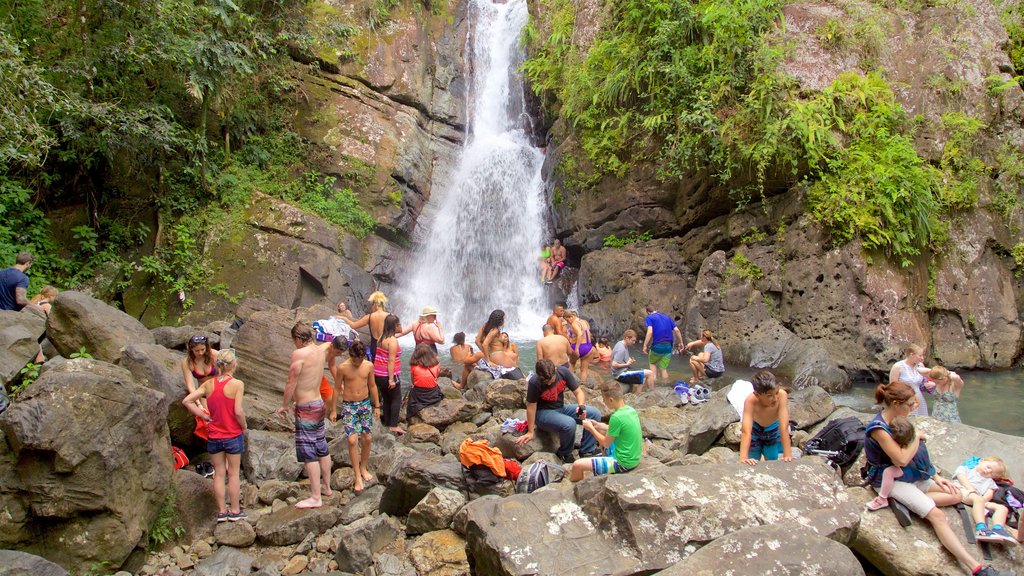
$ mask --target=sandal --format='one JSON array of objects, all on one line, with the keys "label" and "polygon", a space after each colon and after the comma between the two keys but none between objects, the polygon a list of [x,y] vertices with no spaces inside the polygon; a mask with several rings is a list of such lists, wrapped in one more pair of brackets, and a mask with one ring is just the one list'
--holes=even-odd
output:
[{"label": "sandal", "polygon": [[876,511],[880,510],[889,506],[888,500],[880,496],[870,501],[866,504],[866,509],[870,511]]}]

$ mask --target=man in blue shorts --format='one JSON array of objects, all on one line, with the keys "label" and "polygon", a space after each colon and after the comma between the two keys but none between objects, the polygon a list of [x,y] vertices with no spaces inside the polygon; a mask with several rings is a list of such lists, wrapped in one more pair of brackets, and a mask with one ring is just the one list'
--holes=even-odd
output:
[{"label": "man in blue shorts", "polygon": [[[665,380],[668,381],[668,368],[673,350],[683,345],[682,336],[674,321],[668,316],[659,312],[650,304],[646,308],[647,315],[645,321],[647,329],[642,351],[649,356],[650,370]],[[648,384],[653,388],[653,381]]]},{"label": "man in blue shorts", "polygon": [[612,350],[611,373],[614,379],[621,384],[630,386],[629,391],[633,391],[635,386],[640,386],[641,390],[646,382],[649,389],[653,389],[654,375],[652,370],[636,370],[630,369],[636,360],[629,355],[628,347],[636,343],[637,335],[633,329],[627,329],[623,335],[623,339],[618,342]]}]

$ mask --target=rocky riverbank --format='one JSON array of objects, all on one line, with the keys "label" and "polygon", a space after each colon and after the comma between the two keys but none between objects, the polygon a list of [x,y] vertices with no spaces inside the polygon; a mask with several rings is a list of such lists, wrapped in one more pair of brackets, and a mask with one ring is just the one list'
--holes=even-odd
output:
[{"label": "rocky riverbank", "polygon": [[[58,564],[50,572],[219,575],[235,573],[277,575],[325,573],[404,576],[556,574],[718,574],[732,563],[745,574],[863,574],[865,564],[887,575],[963,574],[920,520],[903,530],[890,512],[867,513],[862,505],[872,497],[852,471],[841,477],[818,456],[751,467],[738,463],[738,417],[721,390],[707,404],[679,406],[670,389],[625,397],[639,412],[647,444],[642,466],[628,474],[555,484],[532,494],[516,494],[507,480],[482,492],[469,489],[456,454],[464,438],[483,438],[526,466],[541,459],[555,464],[555,438],[542,434],[522,447],[498,427],[507,418],[525,418],[525,381],[478,381],[462,392],[442,378],[445,399],[408,423],[408,433],[401,439],[375,429],[370,470],[377,478],[360,494],[354,493],[345,440],[337,429],[330,430],[334,493],[318,511],[301,511],[292,506],[309,487],[293,454],[291,433],[271,416],[282,392],[290,343],[283,343],[291,323],[316,317],[317,309],[255,311],[236,336],[223,324],[210,327],[222,346],[234,346],[244,369],[251,426],[243,467],[243,497],[249,521],[216,525],[211,482],[188,469],[173,471],[169,445],[184,440],[195,462],[203,460],[201,444],[187,439],[191,423],[176,412],[184,393],[177,362],[190,330],[165,328],[145,331],[132,317],[81,294],[65,291],[55,301],[48,332],[55,349],[68,356],[85,348],[94,358],[52,359],[0,419],[0,546],[32,553]],[[928,436],[933,461],[948,472],[970,455],[1001,455],[1009,464],[1011,478],[1024,478],[1019,438],[923,418],[916,423]],[[866,421],[871,416],[836,407],[827,392],[809,385],[790,396],[798,446],[831,419],[853,414]],[[20,330],[30,340],[41,334],[42,325],[8,312],[5,334]],[[994,564],[1000,568],[1024,569],[1024,559],[1016,548],[994,547]],[[43,561],[6,552],[2,575]],[[5,375],[9,363],[31,359],[30,347],[6,346]],[[607,414],[593,380],[585,384],[588,402]],[[946,510],[958,538],[964,538],[958,514]],[[165,541],[154,545],[155,529]]]}]

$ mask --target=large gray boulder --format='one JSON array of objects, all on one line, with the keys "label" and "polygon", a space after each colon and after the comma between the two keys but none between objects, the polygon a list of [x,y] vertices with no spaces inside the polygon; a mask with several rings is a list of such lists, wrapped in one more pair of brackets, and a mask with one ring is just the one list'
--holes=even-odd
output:
[{"label": "large gray boulder", "polygon": [[297,461],[295,451],[293,434],[281,432],[271,432],[251,429],[246,432],[246,449],[242,456],[241,465],[242,473],[252,483],[258,483],[268,480],[280,480],[290,482],[297,480],[303,472],[303,464]]},{"label": "large gray boulder", "polygon": [[195,416],[180,402],[188,393],[182,374],[181,362],[185,355],[156,344],[130,344],[124,349],[119,365],[129,370],[139,384],[163,393],[169,402],[167,420],[173,445],[189,450],[205,453],[206,441],[195,435]]},{"label": "large gray boulder", "polygon": [[659,572],[659,576],[715,576],[723,574],[746,574],[764,576],[864,576],[864,570],[855,555],[844,545],[817,534],[813,530],[792,524],[766,525],[745,528],[715,540],[666,570]]},{"label": "large gray boulder", "polygon": [[152,333],[142,323],[125,313],[99,300],[77,291],[63,291],[55,298],[47,323],[48,338],[63,357],[67,357],[83,348],[96,359],[116,363],[120,360],[124,348],[130,344],[155,344]]},{"label": "large gray boulder", "polygon": [[212,535],[217,524],[216,519],[219,508],[213,489],[212,481],[190,470],[182,468],[174,471],[172,479],[172,486],[174,494],[174,526],[183,529],[179,539],[183,542],[194,542]]},{"label": "large gray boulder", "polygon": [[56,564],[38,556],[14,550],[0,550],[0,576],[69,576],[68,571]]},{"label": "large gray boulder", "polygon": [[255,527],[258,539],[263,544],[275,546],[280,546],[296,544],[300,542],[309,534],[319,535],[338,524],[342,515],[342,509],[337,506],[335,500],[325,501],[323,507],[312,509],[299,509],[288,506],[260,517]]},{"label": "large gray boulder", "polygon": [[442,487],[435,487],[410,511],[406,525],[406,534],[423,534],[434,531],[447,529],[458,511],[467,503],[466,495],[458,491]]},{"label": "large gray boulder", "polygon": [[373,556],[403,537],[401,527],[397,520],[385,514],[377,516],[360,519],[335,531],[338,538],[338,546],[335,558],[338,564],[339,570],[354,572],[360,572],[372,563]]},{"label": "large gray boulder", "polygon": [[7,384],[15,377],[26,364],[35,358],[39,350],[38,338],[45,332],[45,320],[39,316],[30,312],[0,311],[0,386]]},{"label": "large gray boulder", "polygon": [[[754,467],[738,464],[656,467],[634,473],[588,479],[570,488],[554,487],[526,495],[515,495],[504,499],[482,498],[469,503],[456,518],[456,529],[464,534],[478,573],[512,575],[528,572],[565,575],[588,574],[595,564],[612,574],[652,573],[675,564],[702,544],[755,525],[805,526],[820,535],[846,544],[859,521],[858,510],[827,464],[811,460],[800,462],[767,462]],[[569,539],[574,543],[570,548],[563,544]]]},{"label": "large gray boulder", "polygon": [[135,384],[127,371],[105,363],[85,360],[67,362],[46,372],[23,392],[18,402],[0,416],[0,507],[8,512],[0,526],[0,546],[35,552],[74,571],[85,571],[94,563],[107,562],[112,569],[121,565],[136,546],[143,542],[167,494],[173,469],[166,418],[167,402],[163,394]]},{"label": "large gray boulder", "polygon": [[424,453],[415,453],[400,463],[388,479],[381,502],[381,512],[395,516],[406,516],[436,485],[463,492],[467,489],[462,471],[462,466],[457,457],[453,455],[438,456]]},{"label": "large gray boulder", "polygon": [[453,423],[470,421],[484,409],[481,405],[459,399],[446,399],[438,403],[423,409],[415,417],[436,428],[442,430]]}]

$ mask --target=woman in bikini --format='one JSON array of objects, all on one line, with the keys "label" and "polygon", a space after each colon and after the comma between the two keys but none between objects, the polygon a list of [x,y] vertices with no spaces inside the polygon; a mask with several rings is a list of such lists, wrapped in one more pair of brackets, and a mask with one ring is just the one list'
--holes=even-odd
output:
[{"label": "woman in bikini", "polygon": [[566,310],[563,314],[568,326],[569,338],[572,348],[579,355],[580,371],[580,380],[585,382],[588,376],[589,367],[598,357],[598,351],[594,348],[590,332],[590,327],[588,322],[579,318],[574,312]]},{"label": "woman in bikini", "polygon": [[494,357],[496,353],[504,353],[504,347],[501,342],[500,335],[505,319],[505,314],[503,310],[498,309],[491,312],[487,320],[478,333],[475,341],[479,350],[465,358],[462,382],[464,386],[468,382],[468,378],[473,368],[481,359],[485,359],[489,364],[497,364]]},{"label": "woman in bikini", "polygon": [[376,350],[378,341],[382,336],[385,319],[389,315],[385,308],[388,301],[387,297],[381,291],[376,291],[371,294],[367,301],[371,304],[371,312],[356,321],[344,316],[340,318],[352,328],[356,329],[369,326],[370,338],[370,343],[368,351],[368,359],[373,360],[376,355]]},{"label": "woman in bikini", "polygon": [[[218,354],[211,346],[207,337],[202,335],[195,335],[188,340],[188,354],[182,361],[181,366],[184,382],[189,394],[193,392],[208,380],[216,376],[218,372],[215,363]],[[200,404],[204,409],[206,405]]]}]

